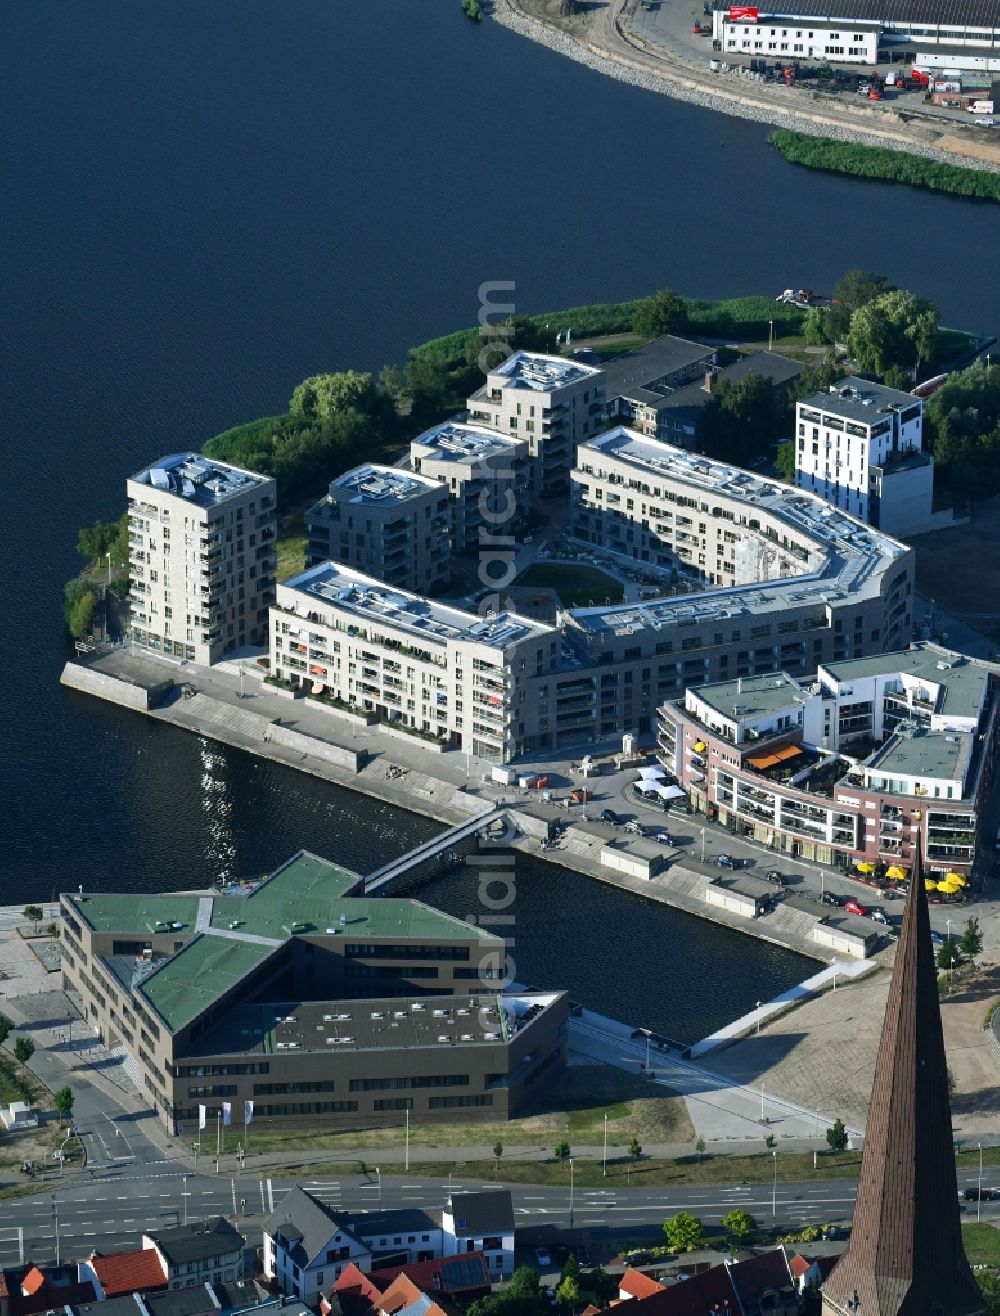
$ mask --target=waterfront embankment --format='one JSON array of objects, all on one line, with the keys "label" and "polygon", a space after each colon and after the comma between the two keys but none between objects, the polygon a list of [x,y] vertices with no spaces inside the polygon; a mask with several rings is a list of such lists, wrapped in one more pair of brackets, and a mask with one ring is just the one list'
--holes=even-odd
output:
[{"label": "waterfront embankment", "polygon": [[1000,171],[1000,144],[969,139],[959,127],[942,120],[940,125],[902,116],[887,104],[853,104],[842,99],[710,71],[706,58],[700,61],[673,45],[654,44],[630,29],[628,0],[612,0],[605,6],[588,9],[585,19],[560,20],[551,0],[494,0],[493,18],[498,23],[604,75],[632,85],[723,114],[840,141],[907,152],[943,163],[961,162],[977,169]]},{"label": "waterfront embankment", "polygon": [[[451,825],[507,807],[516,827],[513,848],[630,893],[813,958],[829,962],[834,952],[818,943],[814,935],[822,915],[780,903],[764,916],[752,918],[706,899],[706,888],[719,871],[679,850],[664,850],[647,841],[603,835],[610,829],[574,816],[559,802],[490,783],[488,767],[456,752],[436,753],[421,742],[389,728],[362,725],[306,698],[293,699],[252,675],[250,660],[241,682],[239,662],[227,662],[210,669],[122,649],[108,649],[85,663],[67,663],[61,682],[69,688],[102,698],[167,723]],[[595,808],[620,803],[632,774],[627,770],[594,779]],[[651,877],[609,866],[602,857],[610,850],[634,857],[657,850],[666,862],[653,864]],[[569,759],[546,763],[554,780],[571,781]],[[405,873],[391,889],[406,889]],[[552,843],[547,839],[554,830],[560,833]]]}]

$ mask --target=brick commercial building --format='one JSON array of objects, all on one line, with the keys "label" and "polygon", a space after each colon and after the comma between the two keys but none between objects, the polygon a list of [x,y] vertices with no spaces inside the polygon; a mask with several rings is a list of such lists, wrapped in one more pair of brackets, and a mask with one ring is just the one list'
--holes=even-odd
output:
[{"label": "brick commercial building", "polygon": [[63,894],[63,984],[82,998],[83,1013],[109,1047],[124,1047],[135,1064],[140,1084],[167,1129],[216,1141],[228,1114],[242,1140],[253,1120],[282,1125],[357,1127],[400,1123],[408,1110],[425,1120],[506,1118],[564,1065],[567,1005],[564,993],[516,993],[501,985],[505,962],[504,941],[414,900],[352,896],[363,879],[315,856],[300,852],[247,896]]},{"label": "brick commercial building", "polygon": [[127,481],[128,502],[131,633],[136,642],[162,653],[205,664],[215,663],[233,649],[266,642],[268,605],[275,599],[276,481],[191,452],[162,458]]},{"label": "brick commercial building", "polygon": [[984,816],[1000,741],[1000,668],[923,642],[906,651],[821,665],[814,681],[801,683],[786,673],[749,677],[688,688],[683,699],[663,705],[658,743],[662,761],[674,773],[696,807],[742,834],[789,853],[827,863],[853,861],[906,869],[919,854],[936,878],[948,872],[968,875],[977,851],[990,847],[983,835]]}]

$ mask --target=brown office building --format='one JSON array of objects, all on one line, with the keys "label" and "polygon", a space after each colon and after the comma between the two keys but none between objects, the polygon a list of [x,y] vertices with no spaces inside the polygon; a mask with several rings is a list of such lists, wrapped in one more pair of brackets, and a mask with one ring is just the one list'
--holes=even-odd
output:
[{"label": "brown office building", "polygon": [[519,993],[503,983],[504,941],[413,899],[355,897],[360,877],[302,851],[254,889],[235,895],[63,895],[63,978],[66,989],[81,995],[83,1014],[109,1047],[125,1047],[129,1069],[169,1130],[191,1134],[202,1119],[210,1130],[228,1107],[235,1132],[244,1133],[246,1115],[269,1124],[351,1127],[398,1123],[406,1110],[425,1120],[494,1119],[511,1115],[565,1064],[567,1003],[564,993]]}]

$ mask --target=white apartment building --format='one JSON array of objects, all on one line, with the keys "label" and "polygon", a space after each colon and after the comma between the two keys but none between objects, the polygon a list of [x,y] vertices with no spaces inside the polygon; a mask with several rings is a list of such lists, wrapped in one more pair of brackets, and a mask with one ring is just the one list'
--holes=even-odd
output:
[{"label": "white apartment building", "polygon": [[911,534],[930,528],[933,498],[933,459],[922,451],[923,401],[909,394],[851,376],[835,385],[828,393],[815,393],[796,404],[796,484],[890,534]]},{"label": "white apartment building", "polygon": [[412,469],[417,473],[440,482],[449,491],[453,550],[458,553],[473,552],[503,536],[513,535],[520,526],[528,502],[529,458],[527,441],[483,427],[446,421],[424,432],[411,442],[410,457]]},{"label": "white apartment building", "polygon": [[279,585],[270,625],[270,665],[273,676],[300,686],[317,697],[377,715],[387,723],[491,761],[507,761],[524,752],[526,737],[534,730],[535,710],[529,695],[531,681],[555,670],[560,654],[559,631],[511,613],[481,617],[401,591],[329,561]]},{"label": "white apartment building", "polygon": [[235,648],[266,643],[268,607],[275,598],[276,481],[191,452],[164,457],[127,480],[131,591],[131,634],[136,642],[163,653],[205,664],[213,664]]},{"label": "white apartment building", "polygon": [[602,369],[556,356],[517,351],[488,373],[485,385],[467,400],[470,423],[491,428],[527,442],[531,463],[531,491],[534,497],[551,497],[565,486],[578,443],[600,432],[604,425],[605,389]]},{"label": "white apartment building", "polygon": [[392,467],[364,463],[331,481],[328,494],[306,512],[307,544],[307,566],[334,559],[396,587],[432,594],[446,587],[449,577],[450,537],[449,492],[438,480]]}]

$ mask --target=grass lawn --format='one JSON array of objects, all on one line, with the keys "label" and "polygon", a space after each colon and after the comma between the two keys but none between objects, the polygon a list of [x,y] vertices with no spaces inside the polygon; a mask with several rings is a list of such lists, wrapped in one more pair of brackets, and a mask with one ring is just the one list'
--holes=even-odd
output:
[{"label": "grass lawn", "polygon": [[551,588],[556,591],[564,607],[583,607],[591,604],[602,605],[608,598],[613,604],[623,600],[623,587],[621,583],[601,570],[583,565],[564,565],[544,563],[536,563],[527,569],[515,582],[518,586]]},{"label": "grass lawn", "polygon": [[31,1089],[25,1080],[24,1072],[13,1059],[3,1055],[0,1059],[0,1104],[9,1104],[14,1101],[30,1101],[32,1097]]},{"label": "grass lawn", "polygon": [[278,581],[283,581],[304,570],[305,560],[306,537],[296,518],[293,522],[281,527],[276,540],[277,562],[276,577]]},{"label": "grass lawn", "polygon": [[991,1225],[970,1223],[962,1226],[963,1241],[966,1254],[970,1264],[1000,1266],[1000,1230]]},{"label": "grass lawn", "polygon": [[[570,1067],[563,1082],[552,1088],[549,1101],[534,1112],[509,1121],[462,1124],[423,1124],[415,1118],[410,1125],[411,1146],[440,1148],[443,1156],[453,1148],[493,1146],[498,1140],[508,1146],[551,1147],[563,1139],[577,1145],[597,1146],[603,1143],[605,1112],[608,1116],[609,1142],[628,1143],[634,1135],[642,1142],[692,1142],[694,1135],[683,1099],[670,1095],[650,1094],[649,1084],[633,1075],[604,1066]],[[402,1125],[397,1128],[308,1134],[295,1130],[251,1133],[251,1148],[258,1152],[286,1150],[359,1149],[404,1145]]]}]

